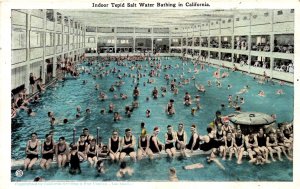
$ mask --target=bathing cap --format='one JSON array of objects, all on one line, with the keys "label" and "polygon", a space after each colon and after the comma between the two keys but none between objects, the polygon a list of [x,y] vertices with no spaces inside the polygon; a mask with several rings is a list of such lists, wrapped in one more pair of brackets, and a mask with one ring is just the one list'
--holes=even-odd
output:
[{"label": "bathing cap", "polygon": [[147,132],[146,129],[142,129],[141,136],[146,136]]},{"label": "bathing cap", "polygon": [[159,129],[157,125],[155,128],[154,126],[154,131],[160,130]]}]

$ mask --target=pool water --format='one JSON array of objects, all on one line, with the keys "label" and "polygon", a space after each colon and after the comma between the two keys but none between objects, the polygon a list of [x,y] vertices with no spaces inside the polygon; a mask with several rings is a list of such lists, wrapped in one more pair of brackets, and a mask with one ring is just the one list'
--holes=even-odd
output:
[{"label": "pool water", "polygon": [[[249,165],[246,161],[241,165],[237,165],[235,161],[221,161],[225,168],[225,170],[219,169],[216,164],[212,163],[210,164],[206,163],[206,157],[200,156],[182,160],[176,159],[172,160],[172,161],[166,158],[152,160],[144,159],[136,163],[128,162],[128,166],[134,169],[134,172],[132,176],[126,176],[123,178],[116,177],[116,173],[120,167],[116,164],[112,164],[106,163],[105,166],[107,170],[105,174],[99,175],[96,170],[89,167],[86,162],[81,165],[82,174],[78,175],[72,175],[68,173],[68,169],[63,169],[57,170],[57,168],[51,168],[46,171],[39,169],[24,172],[23,177],[16,177],[14,171],[11,172],[12,177],[12,181],[17,181],[32,180],[37,176],[41,176],[48,181],[52,180],[59,181],[67,180],[78,181],[123,181],[127,180],[132,181],[168,181],[168,171],[170,167],[174,167],[176,169],[179,180],[190,181],[292,181],[293,174],[292,169],[292,162],[285,161],[262,165]],[[204,167],[203,169],[185,170],[181,166],[193,164],[194,163],[202,163]],[[274,172],[276,169],[276,175]]]},{"label": "pool water", "polygon": [[[234,95],[247,84],[250,88],[248,92],[240,96],[244,97],[246,103],[241,105],[242,111],[256,111],[271,114],[277,114],[277,122],[292,121],[293,117],[294,87],[286,85],[281,86],[277,83],[268,83],[261,85],[251,77],[238,72],[229,71],[229,77],[222,79],[222,88],[216,87],[213,75],[217,68],[207,66],[197,74],[188,73],[189,68],[193,71],[194,67],[190,62],[182,68],[181,60],[172,57],[168,60],[162,59],[162,65],[180,65],[179,69],[162,70],[159,78],[154,77],[156,83],[143,85],[148,79],[149,66],[147,68],[146,77],[140,78],[140,87],[139,108],[133,111],[131,118],[125,117],[124,107],[132,103],[133,78],[127,77],[122,79],[126,83],[114,92],[107,91],[113,83],[118,80],[115,75],[111,74],[103,78],[92,79],[92,75],[84,73],[77,79],[68,78],[65,82],[58,82],[42,95],[40,103],[31,106],[36,113],[36,117],[28,117],[26,113],[21,111],[17,117],[12,120],[12,160],[24,159],[26,143],[33,131],[38,132],[39,138],[43,140],[46,133],[53,129],[55,142],[61,136],[65,136],[68,143],[72,142],[72,131],[75,127],[77,131],[76,141],[84,127],[89,128],[91,134],[95,137],[97,127],[101,128],[99,132],[106,144],[114,129],[120,130],[120,135],[124,137],[124,130],[129,126],[136,137],[140,134],[140,123],[144,120],[149,135],[155,126],[159,126],[161,130],[159,137],[163,143],[167,125],[173,125],[175,131],[179,122],[183,122],[189,137],[190,135],[190,125],[196,124],[199,134],[206,134],[206,128],[213,119],[216,111],[220,110],[224,116],[235,111],[227,106],[223,111],[220,104],[228,104],[227,99],[229,94]],[[183,180],[215,180],[219,181],[236,180],[262,181],[281,180],[292,181],[292,163],[286,161],[273,163],[269,165],[258,166],[248,165],[245,160],[243,165],[239,166],[235,165],[235,159],[231,162],[227,161],[223,163],[227,171],[220,171],[214,164],[205,166],[206,169],[186,171],[180,170],[183,165],[204,161],[204,157],[194,157],[186,160],[174,160],[170,162],[165,159],[155,160],[151,163],[146,160],[133,164],[136,174],[128,179],[132,181],[145,180],[168,180],[167,170],[170,166],[177,168],[179,178]],[[77,176],[70,176],[63,171],[52,169],[46,173],[39,169],[27,173],[21,178],[12,177],[12,180],[32,180],[35,174],[47,175],[46,177],[52,180],[118,180],[114,177],[118,165],[110,165],[107,173],[103,176],[95,178],[83,167],[84,174]],[[179,76],[183,71],[185,78],[190,78],[195,75],[197,84],[203,84],[206,88],[206,93],[198,93],[193,82],[180,88],[178,96],[171,93],[164,78],[164,74],[171,74],[171,79],[176,77],[179,82]],[[199,94],[202,108],[196,112],[195,116],[191,115],[191,108],[197,106],[193,104],[189,107],[183,105],[183,97],[187,90],[193,98]],[[64,125],[58,125],[51,129],[47,114],[48,111],[53,111],[56,119],[62,122],[65,117],[71,121]],[[160,96],[156,101],[150,96],[155,85],[159,90],[161,86],[167,86],[168,90],[165,97]],[[112,114],[107,113],[110,102],[114,103],[116,111],[120,112],[123,119],[114,123]],[[175,100],[176,115],[171,116],[166,115],[165,110],[166,105],[171,98]],[[128,95],[128,100],[113,99],[113,93],[119,96],[120,92]],[[103,91],[110,97],[105,101],[99,101],[98,96],[100,91]],[[82,113],[80,119],[75,119],[77,105],[81,105]],[[118,67],[122,72],[136,74],[136,70],[131,71],[126,67]],[[89,66],[85,63],[81,64],[95,73],[97,65]],[[151,118],[146,118],[146,109],[151,109]],[[261,97],[257,95],[260,90],[264,90],[266,97]],[[89,107],[92,113],[86,117],[84,110]],[[277,89],[283,89],[284,95],[276,95]],[[106,114],[99,114],[102,108],[106,108]],[[100,90],[95,90],[95,84],[100,84]],[[208,87],[207,80],[211,80],[213,85]],[[113,68],[116,64],[111,64],[105,70]],[[145,68],[147,61],[139,62]],[[274,175],[274,170],[283,173]],[[83,84],[83,80],[87,80],[87,84]],[[150,97],[150,101],[146,101],[146,97]],[[227,89],[228,84],[233,88]],[[245,169],[250,171],[243,171]]]}]

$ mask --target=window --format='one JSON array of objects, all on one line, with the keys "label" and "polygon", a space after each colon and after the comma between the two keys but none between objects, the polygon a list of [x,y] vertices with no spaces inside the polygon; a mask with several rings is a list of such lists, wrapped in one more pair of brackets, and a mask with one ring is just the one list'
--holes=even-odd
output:
[{"label": "window", "polygon": [[49,46],[47,47],[52,46],[54,45],[54,34],[52,33],[48,33],[47,31],[46,36],[46,46]]},{"label": "window", "polygon": [[281,10],[279,11],[277,11],[277,15],[282,15],[283,13],[283,11]]},{"label": "window", "polygon": [[256,19],[257,17],[257,15],[253,15],[253,18]]},{"label": "window", "polygon": [[204,24],[201,25],[204,26]]},{"label": "window", "polygon": [[269,13],[267,12],[263,14],[265,15],[263,16],[268,17],[269,15]]},{"label": "window", "polygon": [[247,20],[247,16],[245,16],[244,18],[243,16],[243,20]]},{"label": "window", "polygon": [[216,21],[216,24],[218,24],[218,21]]},{"label": "window", "polygon": [[236,18],[236,21],[239,21],[239,18]]},{"label": "window", "polygon": [[213,25],[213,22],[210,24]]},{"label": "window", "polygon": [[30,47],[32,48],[37,47],[41,47],[43,46],[42,33],[43,32],[35,31],[30,31]]},{"label": "window", "polygon": [[294,9],[292,9],[291,8],[290,13],[294,13]]},{"label": "window", "polygon": [[205,25],[208,26],[208,23]]},{"label": "window", "polygon": [[178,39],[172,39],[173,42],[178,42]]},{"label": "window", "polygon": [[223,20],[222,22],[224,25],[225,21],[225,20]]},{"label": "window", "polygon": [[232,22],[231,21],[231,19],[228,19],[228,23]]},{"label": "window", "polygon": [[12,49],[17,49],[26,48],[26,30],[24,29],[18,28],[16,28],[12,30]]},{"label": "window", "polygon": [[88,43],[95,43],[95,38],[93,37],[89,37],[88,39]]}]

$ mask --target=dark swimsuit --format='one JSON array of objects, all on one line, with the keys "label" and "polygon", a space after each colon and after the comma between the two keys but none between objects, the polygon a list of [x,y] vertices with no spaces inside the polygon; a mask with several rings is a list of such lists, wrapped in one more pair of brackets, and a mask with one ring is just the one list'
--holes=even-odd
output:
[{"label": "dark swimsuit", "polygon": [[90,153],[91,152],[95,153],[96,151],[96,147],[94,146],[89,148],[89,152],[88,151],[87,157],[88,157],[92,158],[96,156],[95,154]]},{"label": "dark swimsuit", "polygon": [[87,142],[83,142],[83,145],[79,144],[81,143],[79,141],[78,151],[80,152],[84,152],[85,151],[86,143]]},{"label": "dark swimsuit", "polygon": [[[121,152],[123,152],[127,154],[128,155],[132,152],[134,152],[134,149],[132,147],[128,147],[124,149],[123,148]],[[127,145],[132,144],[132,136],[130,136],[130,140],[128,141],[126,141],[125,135],[124,137],[124,144]]]},{"label": "dark swimsuit", "polygon": [[[252,141],[249,140],[251,139],[248,139],[248,143],[250,144],[254,144],[255,141],[253,137]],[[249,149],[253,150],[254,147],[253,146]]]},{"label": "dark swimsuit", "polygon": [[[36,154],[27,154],[26,158],[29,158],[31,160],[35,158],[39,159],[38,158],[38,155]],[[37,147],[37,143],[36,146],[33,148],[32,149],[29,142],[29,149],[27,150],[31,151],[35,151]]]},{"label": "dark swimsuit", "polygon": [[[177,131],[177,137],[179,141],[184,141],[184,131],[180,136],[178,132]],[[179,146],[177,144],[179,143],[176,141],[175,145],[177,150],[181,149],[177,147]]]},{"label": "dark swimsuit", "polygon": [[146,137],[143,141],[141,137],[140,136],[140,144],[142,144],[138,147],[143,148],[144,151],[147,147],[147,139]]},{"label": "dark swimsuit", "polygon": [[259,147],[266,146],[266,138],[264,134],[261,138],[258,134],[257,136],[257,140],[258,144]]},{"label": "dark swimsuit", "polygon": [[204,151],[208,151],[212,149],[213,148],[219,147],[218,146],[218,142],[213,138],[212,138],[209,136],[210,139],[209,142],[205,142],[201,144],[200,145],[200,150]]},{"label": "dark swimsuit", "polygon": [[[174,147],[174,144],[172,143],[168,143],[170,144],[165,144],[165,149],[170,149]],[[173,140],[173,134],[171,133],[172,134],[167,133],[168,137],[167,136],[167,140]]]},{"label": "dark swimsuit", "polygon": [[32,76],[31,75],[29,81],[30,79],[30,85],[34,85],[35,83],[34,77]]},{"label": "dark swimsuit", "polygon": [[70,166],[71,164],[70,171],[68,171],[72,174],[75,174],[76,172],[80,173],[81,171],[80,165],[80,161],[78,156],[78,152],[76,152],[75,155],[71,154],[70,161]]},{"label": "dark swimsuit", "polygon": [[114,141],[111,137],[110,141],[111,139],[111,150],[115,153],[119,151],[117,151],[119,147],[119,136],[117,140],[118,141]]},{"label": "dark swimsuit", "polygon": [[236,137],[235,138],[236,145],[239,147],[243,145],[242,142],[242,138],[243,140],[242,135],[240,138]]},{"label": "dark swimsuit", "polygon": [[58,148],[58,155],[60,155],[64,154],[64,153],[66,150],[66,146],[64,144],[65,147],[63,151],[62,152],[59,148],[59,145]]},{"label": "dark swimsuit", "polygon": [[[158,153],[159,152],[156,147],[153,141],[152,140],[153,135],[152,137],[151,135],[150,139],[150,143],[149,147],[153,153]],[[162,149],[162,147],[159,143],[158,145],[160,152]]]},{"label": "dark swimsuit", "polygon": [[[185,147],[190,150],[191,150],[194,139],[194,135],[192,133],[192,135],[187,146]],[[196,143],[193,148],[193,150],[197,150],[199,147],[199,137],[197,137],[196,142]]]},{"label": "dark swimsuit", "polygon": [[[48,146],[46,143],[46,141],[45,141],[43,146],[44,150],[44,151],[48,151],[52,149],[53,149],[53,144],[51,140],[51,142]],[[42,158],[47,160],[52,159],[53,161],[53,158],[54,152],[50,153],[44,154],[43,153]]]},{"label": "dark swimsuit", "polygon": [[223,139],[224,133],[223,135],[223,131],[222,130],[222,134],[219,134],[218,130],[216,133],[216,138],[218,139],[217,144],[218,142],[218,147],[223,146],[225,145],[225,141],[220,139]]},{"label": "dark swimsuit", "polygon": [[227,140],[227,147],[230,147],[233,141],[232,138],[231,140]]}]

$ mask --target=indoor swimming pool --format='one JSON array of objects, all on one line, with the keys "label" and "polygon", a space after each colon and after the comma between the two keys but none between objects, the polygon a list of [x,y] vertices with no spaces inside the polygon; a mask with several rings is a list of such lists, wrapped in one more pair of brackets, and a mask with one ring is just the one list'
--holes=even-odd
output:
[{"label": "indoor swimming pool", "polygon": [[[63,135],[68,143],[72,143],[73,131],[75,127],[77,140],[83,128],[89,128],[91,135],[96,136],[97,127],[101,128],[98,132],[106,144],[113,130],[117,129],[122,137],[125,133],[124,130],[129,127],[137,138],[141,131],[140,126],[141,122],[145,122],[148,135],[151,135],[154,127],[159,125],[160,129],[159,138],[164,143],[164,135],[167,130],[167,125],[172,125],[175,131],[180,122],[184,123],[189,140],[190,134],[190,125],[196,124],[198,133],[205,136],[207,126],[213,121],[217,110],[221,111],[223,116],[234,112],[234,108],[228,107],[228,95],[243,97],[246,101],[241,106],[242,111],[254,111],[277,115],[277,122],[293,122],[294,96],[294,87],[290,85],[280,85],[276,82],[269,82],[261,84],[251,76],[225,69],[221,69],[221,73],[229,71],[229,77],[221,79],[222,88],[216,87],[216,79],[212,76],[217,69],[206,65],[203,71],[198,64],[197,69],[201,71],[197,74],[193,73],[194,67],[190,61],[184,66],[179,58],[167,58],[161,57],[162,66],[171,64],[173,69],[161,70],[159,77],[153,77],[154,83],[147,83],[150,67],[146,67],[147,61],[136,62],[144,67],[140,72],[146,75],[139,80],[140,95],[138,99],[139,107],[133,111],[130,119],[124,115],[124,107],[131,104],[133,100],[132,93],[134,85],[133,78],[127,77],[122,78],[125,84],[113,92],[109,92],[110,86],[118,79],[116,74],[110,74],[106,77],[93,79],[92,75],[98,69],[97,64],[89,67],[85,61],[80,67],[91,70],[92,74],[82,73],[79,78],[75,79],[68,75],[65,81],[60,81],[49,87],[41,97],[40,102],[29,106],[36,112],[36,117],[29,117],[26,112],[21,111],[17,117],[12,120],[11,157],[14,160],[24,159],[26,143],[30,137],[30,133],[37,132],[39,139],[44,141],[44,137],[50,130],[54,131],[54,141]],[[143,160],[135,163],[131,162],[127,163],[135,170],[134,176],[121,178],[121,180],[137,181],[168,181],[168,169],[174,166],[177,170],[177,175],[180,180],[193,181],[293,181],[293,164],[284,158],[283,162],[276,162],[258,166],[250,165],[245,158],[242,165],[237,166],[235,158],[231,161],[221,161],[226,170],[221,170],[214,164],[206,164],[206,156],[196,156],[191,158],[170,160],[166,158],[152,160]],[[37,176],[42,176],[48,180],[84,180],[107,181],[120,180],[115,175],[119,165],[106,163],[107,171],[104,175],[98,175],[95,170],[91,171],[86,162],[82,166],[82,174],[74,176],[69,174],[67,169],[58,170],[55,166],[46,172],[38,167],[34,170],[24,172],[23,177],[16,177],[12,171],[12,181],[21,181],[32,180]],[[182,73],[184,78],[191,78],[194,74],[196,83],[204,85],[206,89],[205,93],[198,92],[194,85],[194,80],[179,88],[179,92],[176,96],[170,91],[170,87],[164,78],[165,74],[169,74],[171,79],[179,80]],[[185,92],[189,92],[193,99],[200,94],[201,109],[192,115],[190,109],[197,106],[194,102],[191,106],[182,105]],[[60,123],[66,118],[70,121],[66,124],[57,124],[51,129],[47,112],[53,111],[56,119]],[[115,104],[115,111],[119,111],[123,119],[117,122],[113,122],[113,114],[107,112],[110,103]],[[172,116],[165,114],[165,108],[170,99],[174,99],[176,114]],[[182,166],[199,162],[205,165],[204,169],[183,170]],[[159,99],[154,99],[150,96],[155,85],[159,90]],[[120,66],[121,73],[136,74],[137,70],[133,70]],[[97,97],[102,90],[108,95],[108,99],[102,102]],[[129,96],[127,100],[113,98],[114,93],[120,96],[120,92]],[[77,105],[81,107],[82,111],[80,118],[75,118]],[[162,98],[160,88],[163,86],[167,87],[166,95]],[[248,92],[241,94],[236,94],[246,86],[250,86]],[[151,109],[151,116],[146,118],[146,109]],[[105,70],[111,69],[117,65],[112,62]],[[262,89],[265,93],[265,98],[257,95]],[[85,108],[91,109],[91,114],[85,115]],[[100,84],[100,90],[95,90],[95,84]],[[280,89],[285,93],[281,95],[275,93]],[[99,113],[102,108],[107,109],[105,114]],[[212,81],[212,86],[207,86],[208,80]],[[221,104],[226,104],[225,108],[221,108]],[[226,87],[231,84],[231,89]],[[180,66],[175,69],[176,64]],[[149,96],[149,101],[145,100]]]}]

